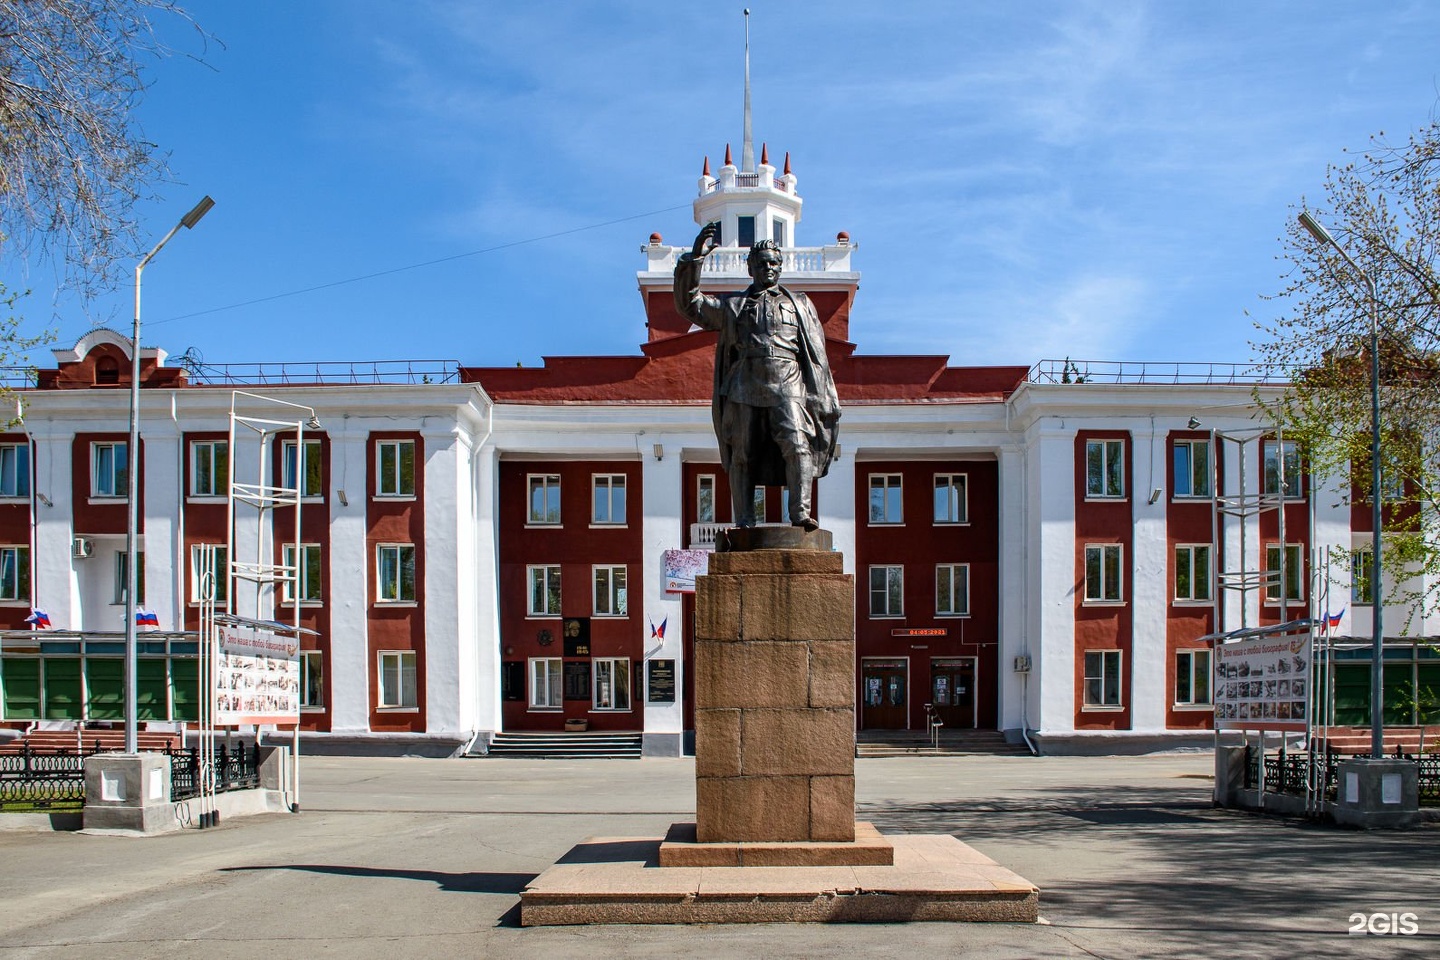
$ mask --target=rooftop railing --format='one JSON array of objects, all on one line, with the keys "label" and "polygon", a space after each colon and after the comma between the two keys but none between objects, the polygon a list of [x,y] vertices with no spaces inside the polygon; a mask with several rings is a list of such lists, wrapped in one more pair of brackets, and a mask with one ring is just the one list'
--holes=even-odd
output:
[{"label": "rooftop railing", "polygon": [[1208,362],[1175,362],[1067,360],[1046,359],[1036,363],[1031,369],[1027,378],[1028,382],[1046,384],[1088,384],[1189,385],[1271,385],[1282,386],[1290,382],[1289,372],[1279,365]]},{"label": "rooftop railing", "polygon": [[413,385],[459,383],[459,362],[451,360],[409,360],[286,362],[215,364],[182,361],[192,384],[216,386],[245,385]]}]

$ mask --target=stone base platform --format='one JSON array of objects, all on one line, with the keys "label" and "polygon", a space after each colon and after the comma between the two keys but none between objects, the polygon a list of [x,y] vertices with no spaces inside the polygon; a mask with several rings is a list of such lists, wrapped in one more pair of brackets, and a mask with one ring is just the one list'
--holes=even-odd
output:
[{"label": "stone base platform", "polygon": [[1033,884],[949,835],[897,835],[890,838],[895,862],[890,866],[713,866],[660,867],[660,838],[592,838],[580,844],[526,887],[520,896],[522,926],[602,924],[967,921],[1037,922],[1039,893]]},{"label": "stone base platform", "polygon": [[893,843],[878,832],[871,823],[859,822],[855,823],[855,840],[851,842],[800,841],[794,842],[697,842],[695,822],[674,823],[659,847],[659,864],[662,868],[679,867],[758,867],[892,865],[894,861]]}]

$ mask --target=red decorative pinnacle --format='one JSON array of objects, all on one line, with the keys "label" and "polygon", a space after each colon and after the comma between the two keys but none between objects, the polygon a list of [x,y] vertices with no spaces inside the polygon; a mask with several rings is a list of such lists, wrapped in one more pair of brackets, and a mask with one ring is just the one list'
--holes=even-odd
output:
[{"label": "red decorative pinnacle", "polygon": [[725,166],[734,166],[733,162],[730,143],[729,145],[727,142],[725,154]]},{"label": "red decorative pinnacle", "polygon": [[709,155],[705,155],[702,175],[706,177],[712,177],[708,156]]},{"label": "red decorative pinnacle", "polygon": [[783,175],[788,176],[792,174],[791,168],[790,155],[788,151],[785,153],[784,162]]},{"label": "red decorative pinnacle", "polygon": [[762,147],[761,164],[765,165],[769,165],[768,156],[768,145],[762,142]]}]

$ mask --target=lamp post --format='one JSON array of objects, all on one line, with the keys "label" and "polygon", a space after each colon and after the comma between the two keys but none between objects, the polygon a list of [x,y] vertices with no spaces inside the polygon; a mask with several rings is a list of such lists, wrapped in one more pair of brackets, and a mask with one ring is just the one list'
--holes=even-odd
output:
[{"label": "lamp post", "polygon": [[1382,557],[1382,509],[1383,499],[1381,457],[1380,375],[1379,346],[1379,311],[1377,287],[1373,275],[1360,267],[1336,241],[1328,231],[1306,211],[1301,210],[1298,218],[1300,223],[1317,241],[1334,249],[1365,282],[1370,308],[1371,410],[1372,565],[1370,576],[1372,602],[1371,736],[1371,756],[1379,760],[1383,755],[1383,624]]},{"label": "lamp post", "polygon": [[143,270],[182,226],[191,230],[215,204],[208,194],[188,212],[180,220],[138,263],[135,270],[134,319],[131,349],[130,411],[128,444],[125,597],[125,718],[125,753],[138,753],[137,666],[136,610],[139,573],[137,561],[139,474],[139,435],[141,284]]}]

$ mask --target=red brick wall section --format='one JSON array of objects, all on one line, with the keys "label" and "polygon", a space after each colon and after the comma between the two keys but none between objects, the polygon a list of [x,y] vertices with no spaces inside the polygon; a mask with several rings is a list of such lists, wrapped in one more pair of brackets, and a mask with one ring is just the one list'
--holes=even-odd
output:
[{"label": "red brick wall section", "polygon": [[[368,644],[370,657],[371,695],[370,728],[377,732],[423,732],[425,728],[426,694],[425,683],[425,651],[424,447],[422,437],[417,431],[372,432],[367,443],[366,517],[367,521],[367,563],[372,572],[368,579],[370,611]],[[416,599],[414,603],[378,602],[377,549],[381,544],[409,544],[415,547],[416,571]],[[378,708],[380,673],[378,654],[382,651],[415,651],[417,709],[412,711]],[[413,498],[378,498],[378,444],[384,440],[413,441],[415,448],[415,493]]]},{"label": "red brick wall section", "polygon": [[[300,510],[301,544],[320,544],[321,599],[319,603],[301,603],[299,621],[303,628],[315,631],[315,635],[301,634],[302,651],[322,651],[322,708],[302,710],[301,729],[327,732],[331,727],[330,706],[333,702],[331,679],[331,622],[329,589],[331,564],[329,509],[332,486],[330,464],[330,441],[328,435],[306,431],[306,441],[319,439],[321,463],[321,496],[317,499],[303,499]],[[274,522],[276,563],[282,562],[284,545],[294,543],[295,515],[293,508],[283,508],[276,511]],[[271,453],[273,466],[273,483],[279,487],[283,474],[283,437],[276,439]],[[289,624],[294,618],[294,604],[284,602],[277,591],[276,618]]]},{"label": "red brick wall section", "polygon": [[[1194,708],[1177,708],[1175,704],[1176,682],[1176,653],[1181,650],[1209,650],[1210,644],[1197,642],[1197,638],[1215,631],[1218,587],[1212,580],[1210,604],[1176,602],[1176,546],[1182,544],[1211,544],[1211,571],[1218,569],[1219,554],[1214,544],[1213,505],[1210,499],[1187,499],[1175,497],[1176,483],[1173,447],[1177,441],[1210,440],[1207,431],[1172,431],[1166,440],[1166,491],[1170,491],[1166,512],[1167,522],[1167,553],[1166,692],[1167,700],[1166,725],[1172,729],[1210,729],[1213,725],[1213,711]],[[1212,448],[1212,458],[1219,452]]]},{"label": "red brick wall section", "polygon": [[[631,709],[627,712],[594,711],[591,700],[565,700],[560,711],[530,710],[527,687],[523,699],[503,701],[503,724],[506,731],[552,731],[562,729],[567,718],[587,719],[591,730],[638,731],[643,729],[643,687],[640,674],[649,627],[643,604],[642,470],[640,461],[502,461],[500,467],[500,611],[502,660],[519,666],[527,686],[530,657],[564,657],[562,617],[590,617],[591,657],[565,659],[568,664],[597,657],[617,657],[631,660]],[[623,617],[593,617],[593,565],[622,565],[627,566],[627,615]],[[620,474],[626,477],[626,525],[619,526],[592,524],[592,477],[597,474]],[[528,565],[561,566],[561,617],[528,617]],[[532,474],[559,475],[561,486],[561,523],[557,526],[528,525],[528,479]],[[541,643],[541,631],[548,631],[551,643]]]},{"label": "red brick wall section", "polygon": [[[72,443],[72,486],[74,531],[76,535],[125,535],[127,527],[127,502],[124,496],[92,502],[92,473],[91,446],[97,442],[128,442],[128,432],[111,432],[107,433],[77,433]],[[139,513],[140,532],[143,533],[145,510],[144,437],[140,440]]]},{"label": "red brick wall section", "polygon": [[[1079,431],[1076,436],[1074,465],[1075,513],[1075,722],[1076,730],[1125,730],[1131,728],[1132,620],[1133,540],[1133,497],[1140,493],[1135,490],[1133,437],[1126,431]],[[1087,498],[1086,443],[1092,440],[1124,440],[1124,496],[1117,499]],[[1084,652],[1094,650],[1121,650],[1120,709],[1084,707]],[[1117,603],[1086,603],[1085,598],[1085,546],[1103,544],[1121,544],[1121,601]]]}]

